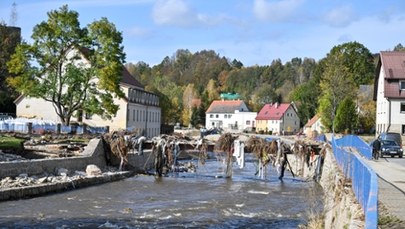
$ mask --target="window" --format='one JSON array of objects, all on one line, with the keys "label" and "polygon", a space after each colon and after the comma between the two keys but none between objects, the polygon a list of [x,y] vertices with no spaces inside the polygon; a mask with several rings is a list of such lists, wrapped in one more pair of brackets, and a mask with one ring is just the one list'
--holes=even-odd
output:
[{"label": "window", "polygon": [[135,110],[133,110],[133,121],[135,121]]},{"label": "window", "polygon": [[224,118],[227,118],[227,114],[226,115],[225,113]]},{"label": "window", "polygon": [[220,115],[216,114],[216,118],[219,118],[219,116]]},{"label": "window", "polygon": [[402,125],[402,135],[405,135],[405,125]]},{"label": "window", "polygon": [[213,118],[213,114],[210,114],[210,118]]},{"label": "window", "polygon": [[231,118],[232,116],[233,115],[228,115],[228,118]]},{"label": "window", "polygon": [[250,120],[247,120],[246,123],[246,125],[250,125]]},{"label": "window", "polygon": [[399,81],[400,90],[405,90],[405,81]]},{"label": "window", "polygon": [[401,103],[400,106],[400,113],[405,113],[405,103]]}]

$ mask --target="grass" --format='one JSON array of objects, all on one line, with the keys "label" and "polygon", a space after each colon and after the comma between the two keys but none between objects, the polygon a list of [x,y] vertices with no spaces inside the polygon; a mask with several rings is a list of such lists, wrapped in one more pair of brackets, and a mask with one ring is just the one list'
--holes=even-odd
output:
[{"label": "grass", "polygon": [[21,150],[22,148],[22,144],[24,141],[25,140],[9,136],[0,135],[0,150]]}]

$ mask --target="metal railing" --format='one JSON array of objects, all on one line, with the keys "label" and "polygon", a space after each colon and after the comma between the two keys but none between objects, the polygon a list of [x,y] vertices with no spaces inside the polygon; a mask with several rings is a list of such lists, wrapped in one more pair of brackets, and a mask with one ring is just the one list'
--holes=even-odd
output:
[{"label": "metal railing", "polygon": [[365,216],[365,228],[376,229],[378,224],[378,181],[377,176],[373,170],[367,165],[366,165],[358,155],[348,151],[349,147],[355,148],[364,155],[365,154],[371,154],[370,147],[357,136],[349,135],[337,140],[333,136],[331,141],[334,155],[337,162],[345,177],[351,179],[352,183],[352,189],[358,201],[362,206]]}]

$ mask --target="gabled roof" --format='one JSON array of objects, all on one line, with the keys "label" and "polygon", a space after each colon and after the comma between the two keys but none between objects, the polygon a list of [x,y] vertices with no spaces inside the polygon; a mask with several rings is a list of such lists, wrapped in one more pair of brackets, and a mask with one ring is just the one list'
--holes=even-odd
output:
[{"label": "gabled roof", "polygon": [[318,115],[314,115],[316,116],[312,116],[314,117],[312,118],[306,123],[304,127],[310,127],[316,123],[316,121],[320,120],[319,119],[319,116]]},{"label": "gabled roof", "polygon": [[284,103],[280,104],[276,103],[274,104],[265,104],[258,114],[256,118],[256,120],[280,120],[291,105],[292,104],[286,103]]},{"label": "gabled roof", "polygon": [[246,106],[242,100],[223,100],[225,101],[220,100],[216,100],[212,102],[210,106],[207,110],[206,113],[234,113],[236,109],[237,110],[241,111],[240,109],[245,107]]},{"label": "gabled roof", "polygon": [[122,75],[121,84],[126,84],[132,87],[136,87],[144,89],[144,87],[139,81],[135,79],[135,77],[130,74],[128,70],[124,67],[123,68]]},{"label": "gabled roof", "polygon": [[384,51],[380,53],[380,58],[382,65],[383,69],[384,67],[385,77],[387,79],[405,79],[405,52],[397,51]]},{"label": "gabled roof", "polygon": [[383,69],[385,75],[384,78],[384,97],[389,98],[405,98],[405,94],[399,87],[399,80],[405,80],[405,52],[401,51],[381,51],[379,59],[377,66],[374,88],[374,100],[376,100],[377,95],[378,85],[381,69]]}]

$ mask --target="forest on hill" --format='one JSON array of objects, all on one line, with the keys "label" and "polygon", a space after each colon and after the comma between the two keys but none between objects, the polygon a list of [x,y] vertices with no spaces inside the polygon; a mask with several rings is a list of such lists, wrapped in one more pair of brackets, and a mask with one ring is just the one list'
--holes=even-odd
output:
[{"label": "forest on hill", "polygon": [[[213,100],[220,99],[220,93],[239,93],[250,109],[257,112],[267,103],[295,103],[302,125],[316,114],[320,115],[327,129],[343,132],[361,129],[368,132],[373,129],[375,121],[375,103],[370,95],[366,96],[359,91],[360,85],[373,85],[378,54],[373,54],[363,45],[357,42],[349,42],[333,47],[325,58],[317,61],[312,58],[294,58],[284,63],[279,59],[273,60],[269,65],[245,67],[242,62],[221,57],[214,51],[208,50],[192,53],[186,49],[179,50],[170,57],[165,57],[161,63],[152,67],[143,62],[125,64],[127,68],[144,86],[146,90],[159,94],[162,110],[162,121],[167,124],[180,123],[185,126],[205,126],[205,111]],[[405,50],[400,43],[393,50]],[[201,106],[196,106],[195,100],[201,101]],[[358,113],[356,106],[360,106],[362,112]]]}]

